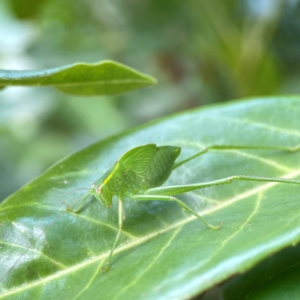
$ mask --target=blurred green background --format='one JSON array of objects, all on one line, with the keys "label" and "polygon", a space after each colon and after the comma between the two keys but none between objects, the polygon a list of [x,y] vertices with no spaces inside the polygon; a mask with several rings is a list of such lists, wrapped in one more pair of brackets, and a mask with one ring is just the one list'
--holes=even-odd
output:
[{"label": "blurred green background", "polygon": [[154,87],[114,97],[78,97],[67,95],[50,88],[8,88],[0,92],[0,200],[4,198],[42,172],[57,160],[100,139],[161,116],[207,104],[245,97],[280,94],[294,94],[300,92],[300,1],[296,0],[186,0],[145,0],[141,1],[125,0],[80,0],[1,0],[0,5],[0,69],[40,69],[57,67],[76,62],[95,62],[105,59],[112,59],[158,78],[159,83]]}]

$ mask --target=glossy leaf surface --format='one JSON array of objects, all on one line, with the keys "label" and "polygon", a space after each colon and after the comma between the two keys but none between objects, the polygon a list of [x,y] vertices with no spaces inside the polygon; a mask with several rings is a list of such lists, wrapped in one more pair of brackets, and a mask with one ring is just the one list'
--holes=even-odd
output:
[{"label": "glossy leaf surface", "polygon": [[111,61],[103,61],[101,62],[92,64],[84,63],[77,63],[72,65],[46,70],[26,71],[0,70],[0,88],[7,86],[41,86],[54,87],[66,93],[77,95],[109,95],[118,94],[134,90],[153,85],[157,82],[153,77],[146,75],[124,65]]},{"label": "glossy leaf surface", "polygon": [[[220,230],[210,230],[175,203],[125,201],[126,218],[121,242],[114,254],[110,271],[104,273],[100,271],[116,234],[117,226],[117,210],[116,203],[108,210],[94,199],[87,203],[79,215],[65,211],[64,203],[71,204],[86,192],[77,188],[88,187],[116,162],[124,152],[134,147],[148,143],[179,146],[183,149],[177,161],[193,154],[208,145],[268,145],[293,147],[300,144],[300,98],[280,98],[258,99],[221,105],[190,111],[148,124],[95,144],[59,162],[41,176],[21,189],[2,203],[0,213],[0,258],[1,270],[0,299],[94,299],[101,295],[101,299],[185,299],[202,292],[238,273],[246,271],[271,254],[287,246],[297,244],[300,239],[300,185],[270,183],[238,182],[222,186],[208,188],[180,196],[182,200],[195,209],[210,223],[222,225]],[[165,185],[173,185],[208,181],[234,175],[249,175],[300,178],[300,153],[290,153],[282,151],[223,150],[209,152],[181,166],[172,173]]]}]

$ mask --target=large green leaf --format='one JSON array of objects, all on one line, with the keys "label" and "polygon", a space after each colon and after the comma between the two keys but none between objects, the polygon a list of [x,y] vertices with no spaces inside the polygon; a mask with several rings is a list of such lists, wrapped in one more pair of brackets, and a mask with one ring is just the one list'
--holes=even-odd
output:
[{"label": "large green leaf", "polygon": [[[179,160],[189,156],[205,146],[215,144],[292,146],[300,145],[300,97],[284,97],[230,103],[187,112],[148,124],[90,146],[58,163],[38,178],[5,200],[0,209],[1,231],[0,241],[1,279],[1,299],[183,299],[202,292],[238,273],[246,271],[271,254],[287,246],[297,244],[300,239],[300,186],[274,183],[237,182],[227,185],[208,188],[181,196],[182,200],[201,213],[209,223],[221,224],[221,230],[211,230],[174,203],[125,201],[126,218],[122,240],[114,254],[111,269],[104,274],[100,271],[116,234],[117,224],[116,202],[111,209],[104,208],[95,199],[89,202],[79,215],[65,211],[64,203],[71,204],[86,191],[74,189],[81,187],[89,187],[94,180],[98,178],[127,150],[138,145],[149,143],[176,145],[183,147]],[[228,150],[224,151],[212,151],[185,164],[173,172],[166,185],[203,182],[221,178],[231,175],[252,175],[296,178],[300,176],[300,154],[281,151]]]},{"label": "large green leaf", "polygon": [[109,95],[118,94],[134,90],[152,85],[156,83],[156,80],[152,77],[137,71],[122,64],[111,61],[103,61],[95,64],[82,63],[78,63],[62,67],[47,70],[29,71],[0,70],[0,88],[8,86],[49,86],[54,87],[66,93],[78,95]]}]

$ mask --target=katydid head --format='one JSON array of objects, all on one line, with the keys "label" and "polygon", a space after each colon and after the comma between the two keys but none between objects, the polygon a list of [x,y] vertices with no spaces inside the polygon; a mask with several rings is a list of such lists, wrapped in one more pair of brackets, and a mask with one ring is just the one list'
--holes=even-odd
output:
[{"label": "katydid head", "polygon": [[95,197],[101,203],[106,207],[108,208],[110,207],[112,203],[112,199],[113,195],[109,188],[108,187],[104,182],[97,182],[97,184],[94,183],[91,188],[92,188],[92,193]]}]

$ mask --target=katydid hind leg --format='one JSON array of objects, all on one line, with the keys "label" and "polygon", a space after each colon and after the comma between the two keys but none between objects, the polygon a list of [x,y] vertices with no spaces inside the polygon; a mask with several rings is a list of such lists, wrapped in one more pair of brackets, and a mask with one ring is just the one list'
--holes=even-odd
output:
[{"label": "katydid hind leg", "polygon": [[205,147],[191,156],[185,159],[174,164],[173,170],[184,164],[206,153],[211,150],[267,150],[271,151],[274,150],[290,152],[292,153],[300,151],[300,145],[292,146],[294,147],[274,146],[269,146],[249,145],[211,145]]},{"label": "katydid hind leg", "polygon": [[245,181],[268,182],[282,183],[295,184],[300,184],[300,180],[283,178],[267,177],[249,176],[239,175],[231,176],[208,182],[184,185],[172,186],[166,186],[149,189],[146,191],[147,195],[158,195],[169,196],[176,195],[208,187],[234,183],[232,182],[236,181]]},{"label": "katydid hind leg", "polygon": [[209,228],[212,229],[218,229],[221,227],[218,225],[213,225],[209,223],[205,220],[194,210],[181,201],[177,198],[173,196],[154,195],[150,195],[144,194],[146,195],[135,195],[131,197],[133,200],[144,201],[168,201],[175,202],[183,208],[187,210],[195,216]]}]

